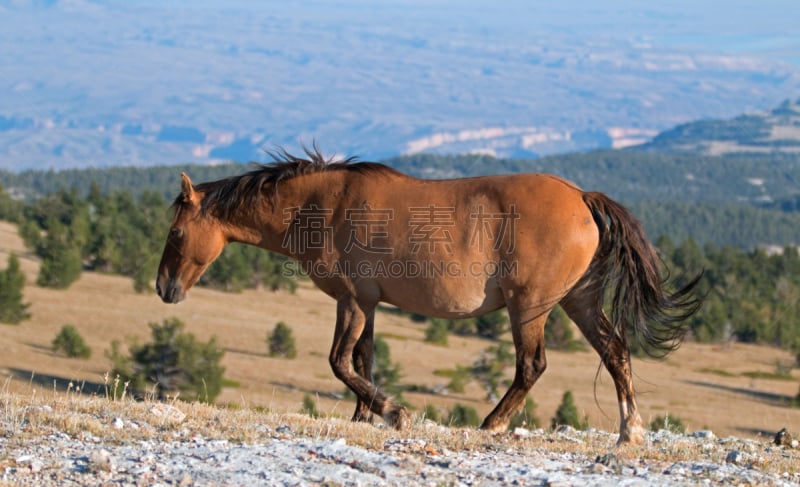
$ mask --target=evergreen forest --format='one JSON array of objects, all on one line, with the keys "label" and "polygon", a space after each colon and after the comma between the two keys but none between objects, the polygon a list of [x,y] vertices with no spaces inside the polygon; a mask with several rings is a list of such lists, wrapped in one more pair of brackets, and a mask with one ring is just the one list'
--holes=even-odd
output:
[{"label": "evergreen forest", "polygon": [[[703,342],[735,341],[769,344],[800,352],[800,162],[800,156],[783,153],[718,157],[625,150],[575,154],[531,160],[501,160],[479,155],[455,156],[422,155],[394,158],[383,162],[418,177],[467,177],[490,173],[548,172],[567,177],[587,189],[604,191],[627,205],[644,224],[671,277],[679,281],[704,272],[700,287],[705,299],[701,309],[690,321],[692,339]],[[131,276],[136,291],[149,293],[172,215],[169,205],[179,189],[180,171],[187,171],[196,182],[218,179],[250,170],[248,164],[230,164],[215,166],[183,166],[52,171],[0,172],[0,219],[16,223],[27,247],[42,260],[37,285],[67,289],[85,270]],[[282,256],[233,243],[206,273],[199,284],[231,292],[248,288],[293,289],[301,277]]]}]

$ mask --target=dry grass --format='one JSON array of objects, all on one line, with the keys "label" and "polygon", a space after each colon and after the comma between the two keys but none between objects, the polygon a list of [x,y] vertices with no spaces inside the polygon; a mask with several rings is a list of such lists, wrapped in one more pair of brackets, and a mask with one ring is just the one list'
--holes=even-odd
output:
[{"label": "dry grass", "polygon": [[[87,273],[66,292],[32,286],[39,264],[25,250],[13,226],[0,221],[0,266],[4,265],[8,251],[17,251],[28,280],[24,298],[31,303],[32,318],[17,326],[0,326],[0,339],[4,345],[0,369],[9,380],[5,390],[24,398],[65,390],[68,380],[85,391],[101,390],[110,364],[104,353],[112,340],[149,339],[148,323],[175,316],[186,322],[188,330],[204,341],[214,334],[226,352],[223,361],[227,376],[241,386],[224,389],[217,403],[229,406],[225,413],[245,418],[262,408],[275,414],[300,412],[303,396],[311,393],[323,415],[348,418],[352,413],[353,403],[336,398],[345,388],[328,369],[327,352],[333,336],[334,302],[306,283],[295,294],[246,291],[238,295],[194,288],[186,302],[176,306],[163,304],[153,295],[135,295],[130,280],[121,277]],[[721,436],[757,437],[786,427],[796,435],[800,432],[800,409],[786,406],[798,391],[798,370],[787,381],[769,377],[776,371],[776,362],[791,362],[791,354],[772,348],[734,344],[726,347],[687,343],[665,362],[634,361],[640,406],[644,421],[666,414],[679,417],[690,430],[709,428]],[[617,405],[611,380],[605,372],[601,373],[594,392],[598,358],[593,352],[548,353],[549,368],[531,392],[538,406],[536,415],[548,424],[565,390],[571,390],[582,415],[587,414],[591,426],[608,431],[617,431]],[[393,360],[400,363],[403,383],[431,388],[445,385],[449,379],[433,374],[436,370],[471,364],[491,342],[452,336],[447,348],[424,343],[424,327],[392,314],[380,313],[376,321],[377,332],[384,334],[390,346]],[[419,411],[430,403],[445,411],[458,402],[475,408],[483,416],[494,406],[479,386],[471,382],[463,393],[445,395],[405,393],[405,398]],[[94,352],[90,360],[69,359],[50,352],[50,343],[64,324],[74,324]],[[291,325],[296,339],[298,357],[291,361],[268,357],[265,338],[279,320]],[[91,422],[71,426],[92,428]],[[135,412],[139,406],[133,404],[124,406]]]},{"label": "dry grass", "polygon": [[[103,397],[82,395],[74,391],[41,393],[31,390],[29,394],[0,392],[0,424],[4,427],[9,447],[28,444],[44,436],[61,433],[86,441],[101,441],[107,445],[128,445],[143,440],[168,442],[196,437],[227,440],[235,443],[260,444],[277,438],[298,437],[322,440],[343,438],[350,444],[381,452],[388,442],[406,439],[423,443],[415,453],[435,457],[448,451],[457,452],[517,451],[525,455],[546,457],[553,454],[575,454],[589,461],[597,456],[611,452],[624,464],[645,465],[666,468],[676,462],[708,462],[722,464],[729,450],[738,449],[750,455],[749,467],[773,475],[794,475],[800,472],[800,451],[775,447],[766,442],[728,441],[702,441],[680,436],[677,440],[646,445],[615,447],[615,435],[600,433],[577,433],[565,436],[560,433],[537,433],[529,436],[442,427],[419,419],[408,429],[400,432],[384,427],[351,422],[340,418],[312,418],[306,415],[254,408],[230,409],[212,405],[176,401],[171,406],[186,414],[184,421],[176,422],[154,416],[151,410],[158,403],[108,399]],[[112,426],[117,417],[127,426],[118,429]],[[0,468],[12,460],[0,458]]]}]

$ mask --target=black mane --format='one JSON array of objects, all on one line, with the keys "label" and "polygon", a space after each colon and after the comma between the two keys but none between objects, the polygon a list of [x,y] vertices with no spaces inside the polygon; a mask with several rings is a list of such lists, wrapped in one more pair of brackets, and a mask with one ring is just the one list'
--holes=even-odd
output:
[{"label": "black mane", "polygon": [[[395,172],[389,167],[375,162],[358,162],[356,156],[338,160],[324,157],[315,145],[312,150],[303,148],[307,158],[296,157],[281,148],[268,154],[274,159],[272,163],[258,165],[256,169],[243,174],[212,182],[201,183],[195,186],[196,190],[204,193],[201,210],[205,213],[212,211],[221,218],[226,218],[234,211],[244,206],[253,206],[262,195],[265,187],[270,188],[273,201],[278,201],[278,183],[301,176],[321,172],[337,171],[372,172]],[[181,196],[176,199],[175,206],[179,207]]]}]

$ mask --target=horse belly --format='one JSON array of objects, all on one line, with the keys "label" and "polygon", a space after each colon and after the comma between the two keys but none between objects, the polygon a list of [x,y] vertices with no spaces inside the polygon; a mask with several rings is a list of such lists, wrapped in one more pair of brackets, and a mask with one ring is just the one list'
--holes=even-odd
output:
[{"label": "horse belly", "polygon": [[399,279],[381,283],[381,296],[382,300],[405,310],[433,317],[448,318],[462,318],[479,316],[504,306],[503,295],[497,283],[492,280],[480,279],[452,279],[441,278],[437,279]]}]

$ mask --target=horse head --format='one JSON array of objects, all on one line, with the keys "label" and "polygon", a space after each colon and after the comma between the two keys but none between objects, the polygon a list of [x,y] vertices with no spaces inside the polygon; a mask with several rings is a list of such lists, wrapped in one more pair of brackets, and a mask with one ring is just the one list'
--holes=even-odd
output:
[{"label": "horse head", "polygon": [[165,303],[176,303],[184,299],[188,290],[199,280],[205,270],[221,253],[227,242],[219,222],[202,208],[204,193],[196,189],[187,175],[182,172],[181,193],[174,203],[175,213],[159,266],[156,282],[156,291]]}]

